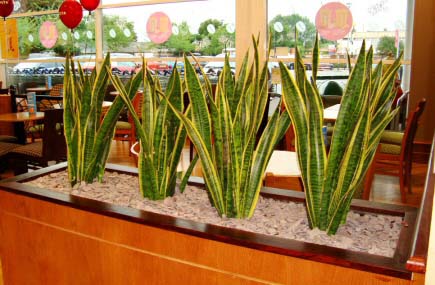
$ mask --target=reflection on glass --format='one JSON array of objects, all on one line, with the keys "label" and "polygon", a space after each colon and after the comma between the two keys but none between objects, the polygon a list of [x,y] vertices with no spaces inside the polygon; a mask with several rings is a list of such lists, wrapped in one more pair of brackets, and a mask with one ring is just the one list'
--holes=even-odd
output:
[{"label": "reflection on glass", "polygon": [[[321,37],[321,57],[338,58],[345,56],[348,51],[352,56],[357,54],[364,38],[368,45],[373,45],[376,56],[384,57],[390,54],[398,55],[398,48],[403,51],[403,43],[406,37],[405,30],[406,24],[405,21],[408,0],[368,0],[364,1],[350,0],[343,3],[349,10],[353,19],[350,30],[346,35],[337,40],[327,40]],[[323,6],[330,3],[320,0],[314,0],[308,5],[302,1],[292,1],[268,0],[268,16],[269,26],[274,28],[275,32],[281,33],[273,37],[272,47],[285,47],[292,49],[295,45],[295,29],[299,31],[298,40],[298,46],[304,55],[308,56],[313,45],[317,25],[324,23],[329,27],[342,27],[348,18],[342,9],[335,9],[322,11],[320,20],[316,25],[316,16]],[[276,23],[282,23],[283,31],[276,31]]]},{"label": "reflection on glass", "polygon": [[[177,3],[157,4],[129,7],[103,9],[104,24],[103,29],[103,52],[109,52],[126,51],[133,54],[145,54],[150,57],[161,57],[180,56],[184,53],[192,52],[203,55],[214,56],[222,53],[226,49],[235,47],[235,0],[208,0]],[[172,24],[170,31],[171,36],[161,43],[153,43],[152,40],[155,36],[156,28],[153,35],[147,33],[147,23],[151,15],[160,12],[166,14]],[[106,0],[102,4],[114,4],[123,2]],[[112,28],[116,33],[116,39],[111,38],[110,32]],[[127,37],[123,32],[127,27],[132,35]],[[116,17],[116,26],[111,27],[111,21]]]}]

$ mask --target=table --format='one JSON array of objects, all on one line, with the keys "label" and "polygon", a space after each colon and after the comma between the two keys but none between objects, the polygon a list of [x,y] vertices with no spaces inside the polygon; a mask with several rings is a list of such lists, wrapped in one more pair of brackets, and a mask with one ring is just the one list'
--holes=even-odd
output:
[{"label": "table", "polygon": [[336,104],[336,105],[331,106],[325,109],[324,110],[324,121],[327,122],[334,122],[337,120],[338,114],[340,108],[340,104]]},{"label": "table", "polygon": [[10,113],[0,114],[0,122],[7,122],[14,123],[14,126],[15,134],[17,138],[19,143],[24,144],[26,143],[26,134],[24,124],[25,122],[34,121],[40,120],[44,118],[44,112],[28,113],[30,112],[19,112],[17,113]]},{"label": "table", "polygon": [[301,173],[298,162],[298,158],[296,152],[290,151],[285,151],[275,150],[272,154],[271,158],[266,168],[266,173],[270,173],[277,176],[285,176],[300,177]]},{"label": "table", "polygon": [[46,94],[50,92],[52,88],[44,87],[28,87],[30,88],[26,88],[26,92],[34,92],[38,95]]},{"label": "table", "polygon": [[303,191],[303,186],[301,178],[301,173],[298,162],[298,158],[296,152],[288,151],[283,151],[275,150],[272,154],[271,158],[267,166],[265,173],[265,186],[292,190]]}]

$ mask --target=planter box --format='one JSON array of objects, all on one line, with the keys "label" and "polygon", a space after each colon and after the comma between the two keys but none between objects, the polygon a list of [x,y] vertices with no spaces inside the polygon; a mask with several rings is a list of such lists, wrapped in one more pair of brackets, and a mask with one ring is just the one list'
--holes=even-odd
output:
[{"label": "planter box", "polygon": [[[383,257],[324,246],[289,240],[209,225],[72,196],[24,185],[20,182],[66,168],[64,163],[0,182],[0,254],[4,284],[308,284],[423,284],[421,257],[414,260],[414,270],[421,271],[417,274],[406,268],[406,263],[413,257],[419,235],[414,225],[421,225],[417,217],[421,218],[416,208],[357,201],[353,205],[354,210],[397,215],[402,216],[407,225],[403,228],[394,258]],[[269,188],[264,188],[263,195],[303,202],[303,193]],[[127,167],[111,166],[107,169],[127,171]]]}]

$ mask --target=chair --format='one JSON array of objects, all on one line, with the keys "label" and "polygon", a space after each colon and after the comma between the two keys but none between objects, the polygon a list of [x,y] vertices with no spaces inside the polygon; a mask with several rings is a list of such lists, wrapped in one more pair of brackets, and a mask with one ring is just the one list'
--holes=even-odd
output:
[{"label": "chair", "polygon": [[7,88],[0,88],[0,95],[9,95],[9,89]]},{"label": "chair", "polygon": [[[29,111],[28,107],[27,96],[25,95],[11,95],[12,107],[12,111],[15,112],[27,112]],[[33,143],[36,139],[41,137],[42,129],[42,124],[39,124],[35,122],[25,122],[24,125],[25,130],[28,138],[29,138]],[[44,109],[40,110],[39,108],[40,106],[38,103],[38,108],[37,106],[38,111],[45,111]]]},{"label": "chair", "polygon": [[399,108],[399,111],[393,119],[389,125],[389,129],[402,131],[405,124],[406,115],[407,111],[407,104],[409,96],[410,91],[407,91],[393,101],[393,104],[394,108]]},{"label": "chair", "polygon": [[63,84],[55,84],[52,88],[49,93],[50,96],[62,96],[63,94]]},{"label": "chair", "polygon": [[[404,132],[384,131],[372,165],[374,173],[398,176],[399,178],[401,197],[402,202],[406,203],[406,196],[405,185],[408,189],[408,192],[411,193],[412,156],[413,148],[413,143],[418,126],[419,120],[424,110],[426,104],[426,100],[424,97],[418,104],[417,108],[412,112],[410,114],[407,120],[406,127]],[[368,187],[371,187],[372,177],[369,179],[369,183]]]},{"label": "chair", "polygon": [[116,99],[117,95],[113,95],[113,93],[111,95],[111,92],[116,92],[117,91],[113,84],[109,84],[106,89],[105,94],[104,101],[108,101],[112,102]]},{"label": "chair", "polygon": [[26,94],[27,92],[27,88],[33,88],[38,87],[38,83],[36,82],[20,82],[22,83],[18,83],[18,94]]},{"label": "chair", "polygon": [[[136,128],[132,116],[128,112],[127,121],[119,120],[117,122],[115,128],[114,140],[121,141],[129,141],[129,148],[131,148],[133,144],[136,140]],[[136,112],[140,118],[141,112],[143,93],[141,92],[137,92],[132,102]]]},{"label": "chair", "polygon": [[63,109],[53,109],[45,111],[44,122],[44,126],[42,134],[42,140],[15,148],[8,154],[15,175],[27,172],[28,170],[28,165],[32,165],[35,167],[43,167],[47,166],[49,161],[57,161],[55,162],[66,160],[66,151],[67,151],[63,128]]},{"label": "chair", "polygon": [[4,172],[7,168],[8,170],[8,163],[7,156],[10,152],[16,148],[21,146],[20,144],[12,143],[8,142],[0,141],[0,173]]}]

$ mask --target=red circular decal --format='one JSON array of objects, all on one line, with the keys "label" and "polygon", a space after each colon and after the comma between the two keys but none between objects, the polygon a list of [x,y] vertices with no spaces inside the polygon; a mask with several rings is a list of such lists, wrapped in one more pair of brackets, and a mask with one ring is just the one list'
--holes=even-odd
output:
[{"label": "red circular decal", "polygon": [[42,24],[42,25],[39,31],[39,35],[41,44],[45,47],[47,48],[51,48],[55,45],[58,38],[58,31],[56,26],[53,22],[47,21]]},{"label": "red circular decal", "polygon": [[351,31],[353,22],[353,18],[351,12],[348,7],[343,4],[339,2],[331,2],[322,6],[317,13],[315,21],[317,30],[322,38],[329,40],[333,40],[333,41],[341,39],[345,36]]},{"label": "red circular decal", "polygon": [[172,26],[171,22],[169,18],[165,13],[161,12],[157,12],[152,14],[149,18],[147,22],[147,33],[150,40],[155,43],[160,44],[166,42],[172,34]]}]

